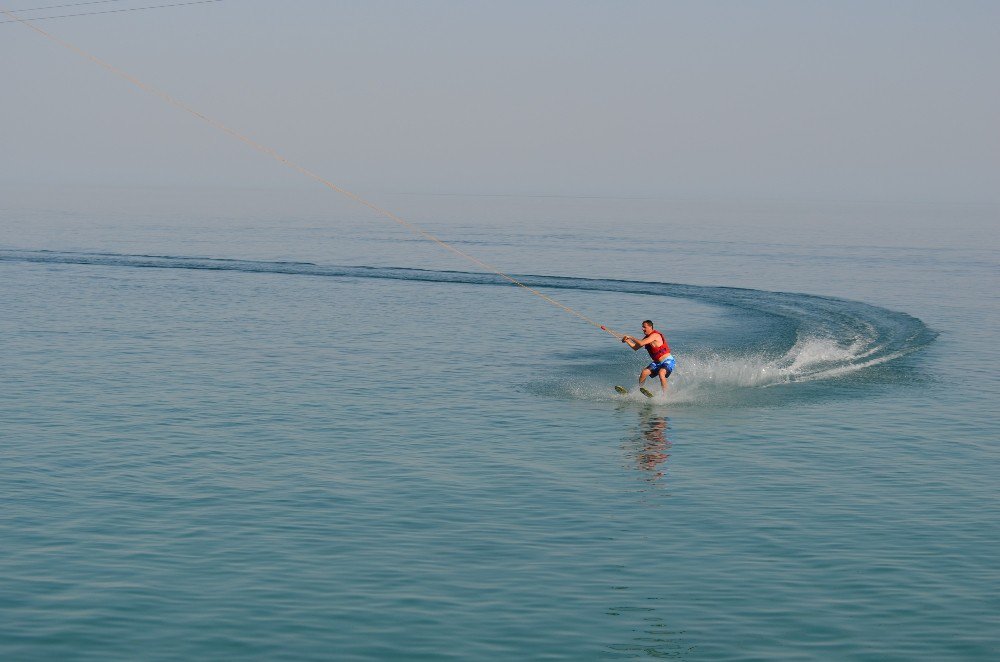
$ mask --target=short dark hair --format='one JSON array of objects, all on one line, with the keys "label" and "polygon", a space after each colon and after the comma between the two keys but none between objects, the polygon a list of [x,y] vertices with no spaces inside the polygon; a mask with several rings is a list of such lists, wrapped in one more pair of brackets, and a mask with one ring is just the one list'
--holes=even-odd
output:
[{"label": "short dark hair", "polygon": [[651,327],[656,328],[651,320],[645,320],[642,323],[643,325],[647,324]]}]

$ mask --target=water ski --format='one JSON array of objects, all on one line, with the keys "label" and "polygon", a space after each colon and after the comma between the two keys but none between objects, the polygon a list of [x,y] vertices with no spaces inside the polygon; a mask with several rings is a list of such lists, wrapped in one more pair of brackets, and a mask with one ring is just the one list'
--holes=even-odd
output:
[{"label": "water ski", "polygon": [[[652,398],[653,394],[649,390],[644,387],[640,387],[639,390],[642,394],[648,398]],[[619,394],[627,394],[629,390],[624,387],[619,385],[615,385],[614,388]]]}]

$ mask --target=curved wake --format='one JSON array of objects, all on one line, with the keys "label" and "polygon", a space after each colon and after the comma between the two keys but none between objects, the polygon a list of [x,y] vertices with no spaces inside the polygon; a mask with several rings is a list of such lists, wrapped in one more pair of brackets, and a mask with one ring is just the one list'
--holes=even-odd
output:
[{"label": "curved wake", "polygon": [[[729,287],[701,286],[671,283],[529,275],[515,275],[518,280],[531,287],[576,290],[586,290],[684,298],[732,308],[780,321],[788,341],[765,348],[758,346],[720,353],[696,351],[679,356],[679,369],[671,378],[670,401],[697,401],[703,399],[707,391],[719,392],[833,378],[881,364],[923,348],[935,338],[937,334],[913,316],[860,302],[824,296]],[[127,267],[229,271],[343,278],[364,278],[485,285],[514,286],[494,274],[457,271],[437,271],[407,268],[325,265],[304,262],[260,261],[212,258],[0,249],[0,261]],[[606,383],[590,388],[583,384],[566,387],[569,395],[589,398],[608,391]]]}]

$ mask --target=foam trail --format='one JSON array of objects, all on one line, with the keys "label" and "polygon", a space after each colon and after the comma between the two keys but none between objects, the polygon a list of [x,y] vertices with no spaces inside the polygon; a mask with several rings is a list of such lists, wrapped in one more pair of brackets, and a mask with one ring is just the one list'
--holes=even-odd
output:
[{"label": "foam trail", "polygon": [[[686,298],[705,303],[731,307],[782,320],[795,339],[788,347],[726,355],[687,353],[680,360],[680,368],[671,378],[670,401],[694,401],[705,397],[706,389],[716,393],[729,390],[768,387],[795,382],[833,378],[890,361],[923,348],[937,335],[916,317],[857,301],[813,295],[729,287],[700,286],[670,283],[532,275],[515,275],[518,280],[532,287],[612,292]],[[496,274],[386,267],[325,265],[306,262],[260,261],[195,257],[0,249],[0,262],[29,262],[49,264],[73,264],[130,268],[152,268],[227,271],[321,277],[389,279],[411,281],[513,286]],[[594,385],[581,384],[574,387],[579,393],[567,393],[574,397],[594,397]],[[607,383],[598,385],[602,394],[610,389]]]}]

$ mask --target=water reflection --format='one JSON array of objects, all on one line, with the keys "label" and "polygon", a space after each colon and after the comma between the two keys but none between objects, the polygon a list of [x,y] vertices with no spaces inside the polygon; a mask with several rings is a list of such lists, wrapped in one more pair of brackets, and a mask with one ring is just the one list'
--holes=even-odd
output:
[{"label": "water reflection", "polygon": [[658,481],[664,476],[666,468],[666,462],[670,455],[671,443],[668,438],[669,422],[667,417],[648,408],[638,411],[639,422],[635,432],[626,437],[623,441],[623,448],[626,454],[634,459],[637,468],[645,474],[644,479],[650,482]]},{"label": "water reflection", "polygon": [[[668,620],[665,597],[655,594],[656,585],[645,582],[635,585],[623,579],[622,584],[614,586],[615,598],[606,612],[611,618],[624,621],[618,625],[619,631],[626,630],[630,633],[624,642],[607,644],[604,657],[608,659],[656,658],[687,659],[695,654],[695,649],[684,631],[675,629]],[[619,410],[623,415],[637,415],[637,423],[622,439],[621,445],[628,467],[636,469],[646,485],[636,488],[642,505],[664,504],[667,462],[671,454],[670,421],[661,407],[648,406],[635,410],[634,403],[626,403]],[[623,575],[647,577],[651,566],[646,556],[634,557],[635,563],[622,566]]]},{"label": "water reflection", "polygon": [[[695,646],[691,645],[684,630],[677,630],[670,626],[659,610],[661,598],[647,598],[636,604],[614,606],[608,609],[606,613],[615,618],[625,618],[630,625],[633,634],[630,642],[619,644],[611,644],[607,646],[608,658],[654,658],[687,659],[695,652]],[[621,590],[628,590],[626,586]]]}]

